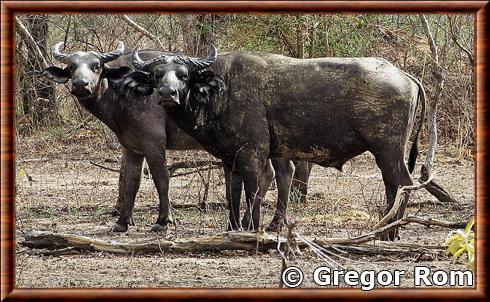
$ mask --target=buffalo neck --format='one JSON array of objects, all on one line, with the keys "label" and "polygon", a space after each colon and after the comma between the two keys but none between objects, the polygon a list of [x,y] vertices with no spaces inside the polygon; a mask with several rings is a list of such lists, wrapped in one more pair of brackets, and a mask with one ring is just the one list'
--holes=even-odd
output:
[{"label": "buffalo neck", "polygon": [[220,128],[218,120],[214,118],[214,114],[211,112],[213,108],[207,107],[210,105],[198,105],[194,107],[185,104],[176,106],[166,107],[167,113],[174,123],[188,135],[192,137],[210,153],[215,156],[224,159],[223,148],[220,141],[217,138],[217,133]]},{"label": "buffalo neck", "polygon": [[118,120],[117,114],[121,112],[120,107],[114,92],[111,86],[106,84],[101,83],[97,92],[93,95],[87,98],[77,98],[80,104],[98,119],[106,125],[112,130],[116,132],[118,126],[116,121]]}]

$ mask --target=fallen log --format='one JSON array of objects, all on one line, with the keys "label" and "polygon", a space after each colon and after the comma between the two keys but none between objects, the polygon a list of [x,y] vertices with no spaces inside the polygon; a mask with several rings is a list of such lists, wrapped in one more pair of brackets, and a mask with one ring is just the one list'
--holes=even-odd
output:
[{"label": "fallen log", "polygon": [[[23,234],[24,239],[20,244],[31,248],[77,252],[81,251],[90,252],[100,251],[121,254],[155,253],[172,252],[181,253],[210,251],[217,252],[227,250],[265,251],[277,248],[279,242],[286,242],[286,239],[271,233],[261,232],[252,233],[248,232],[224,232],[213,235],[172,241],[159,239],[150,241],[132,243],[128,242],[106,241],[85,236],[73,234],[54,233],[45,231],[30,231]],[[443,246],[429,246],[413,244],[405,244],[379,241],[375,241],[383,231],[389,228],[407,224],[411,222],[427,225],[435,225],[452,228],[457,227],[464,227],[466,223],[455,223],[432,219],[428,219],[411,216],[395,222],[373,232],[354,238],[307,239],[326,249],[351,251],[351,253],[372,254],[410,254],[424,252],[428,250],[439,251],[445,250]],[[303,241],[297,241],[298,247],[303,248],[309,246]]]},{"label": "fallen log", "polygon": [[258,250],[262,251],[276,248],[277,244],[276,236],[265,233],[227,232],[214,235],[182,240],[171,241],[167,240],[155,240],[143,242],[131,243],[126,242],[106,241],[85,236],[73,234],[55,233],[43,231],[33,231],[24,233],[24,240],[20,244],[31,248],[46,249],[51,250],[73,248],[80,251],[92,251],[107,252],[119,254],[157,253],[168,252],[195,252],[212,251],[235,250]]}]

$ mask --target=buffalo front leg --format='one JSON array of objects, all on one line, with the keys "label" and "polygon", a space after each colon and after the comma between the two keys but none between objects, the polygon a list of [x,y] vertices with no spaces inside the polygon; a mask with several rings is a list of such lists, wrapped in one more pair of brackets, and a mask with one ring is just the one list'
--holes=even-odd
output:
[{"label": "buffalo front leg", "polygon": [[146,159],[148,163],[153,180],[159,196],[159,215],[156,222],[150,227],[152,232],[166,231],[168,223],[174,223],[171,211],[168,194],[169,186],[169,177],[167,168],[164,148],[154,148],[155,150],[146,154]]},{"label": "buffalo front leg", "polygon": [[293,176],[295,172],[295,167],[292,161],[284,160],[272,160],[272,164],[274,168],[275,172],[278,192],[278,199],[275,214],[272,220],[266,229],[268,231],[277,231],[280,225],[287,221],[287,208],[289,197]]},{"label": "buffalo front leg", "polygon": [[228,203],[229,213],[228,223],[227,230],[239,230],[241,227],[239,218],[240,216],[240,207],[241,197],[243,186],[243,182],[241,176],[226,165],[224,165],[225,180],[226,192],[226,198]]},{"label": "buffalo front leg", "polygon": [[257,230],[260,224],[261,206],[265,195],[274,176],[274,170],[270,161],[266,159],[263,165],[259,161],[254,164],[254,160],[252,159],[241,169],[241,173],[244,184],[247,205],[244,216],[242,220],[242,227],[246,230]]},{"label": "buffalo front leg", "polygon": [[119,213],[119,218],[111,228],[111,232],[123,232],[127,231],[129,225],[134,225],[132,217],[135,199],[138,190],[140,185],[143,156],[135,153],[123,147],[122,157],[119,180],[119,192],[117,210]]}]

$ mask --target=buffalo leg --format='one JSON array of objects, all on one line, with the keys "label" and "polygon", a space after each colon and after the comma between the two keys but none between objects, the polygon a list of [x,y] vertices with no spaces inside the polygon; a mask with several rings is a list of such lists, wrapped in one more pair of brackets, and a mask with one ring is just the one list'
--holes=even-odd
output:
[{"label": "buffalo leg", "polygon": [[296,192],[300,194],[299,199],[293,201],[298,201],[302,203],[306,203],[306,200],[308,188],[308,182],[311,172],[313,164],[308,162],[300,161],[294,161],[295,168],[294,175],[291,187],[291,192]]},{"label": "buffalo leg", "polygon": [[256,164],[249,164],[254,162],[254,159],[250,159],[243,169],[241,166],[242,177],[244,184],[247,205],[244,216],[242,220],[242,227],[247,230],[257,230],[260,223],[260,219],[261,205],[264,197],[274,176],[274,170],[270,161],[266,160],[263,166],[258,159]]},{"label": "buffalo leg", "polygon": [[241,228],[240,223],[240,206],[243,184],[241,176],[226,165],[224,165],[225,180],[226,192],[226,197],[228,204],[229,212],[229,216],[227,230],[238,230]]},{"label": "buffalo leg", "polygon": [[169,179],[165,155],[164,148],[154,148],[154,150],[145,155],[148,163],[153,180],[159,196],[159,215],[156,222],[152,225],[151,230],[155,232],[162,231],[166,231],[168,224],[173,222],[168,194],[169,186]]},{"label": "buffalo leg", "polygon": [[[377,164],[380,169],[381,170],[386,193],[387,206],[384,213],[386,215],[390,210],[392,208],[395,201],[397,191],[399,186],[403,186],[412,185],[413,183],[406,165],[403,159],[403,152],[386,152],[377,156],[375,155]],[[405,195],[402,201],[399,209],[395,217],[390,220],[390,223],[399,219],[403,218],[409,199],[409,195]],[[399,229],[397,228],[389,231],[382,239],[392,241],[399,238]],[[393,158],[393,154],[399,155]]]},{"label": "buffalo leg", "polygon": [[118,204],[119,218],[115,224],[111,228],[111,232],[123,232],[127,231],[129,225],[134,225],[132,217],[135,199],[138,190],[140,185],[143,156],[135,153],[123,147],[122,159],[119,180],[119,189]]},{"label": "buffalo leg", "polygon": [[289,195],[292,181],[295,170],[295,166],[291,161],[285,160],[272,160],[272,164],[274,168],[276,177],[278,192],[278,199],[275,214],[271,222],[267,228],[266,231],[276,231],[281,224],[282,223],[287,221],[287,207],[289,199]]}]

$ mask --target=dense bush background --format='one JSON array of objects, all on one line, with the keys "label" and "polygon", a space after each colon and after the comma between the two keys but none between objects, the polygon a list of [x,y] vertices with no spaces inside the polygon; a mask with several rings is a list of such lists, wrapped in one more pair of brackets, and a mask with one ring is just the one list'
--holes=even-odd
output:
[{"label": "dense bush background", "polygon": [[[193,56],[205,55],[210,43],[216,45],[220,52],[243,50],[272,52],[300,58],[321,57],[325,56],[344,57],[374,56],[385,58],[397,66],[421,79],[426,89],[429,100],[433,99],[438,82],[434,76],[435,64],[420,17],[414,14],[394,15],[271,15],[247,14],[225,15],[181,15],[177,14],[157,15],[56,15],[17,15],[17,84],[16,88],[17,118],[17,131],[19,136],[36,134],[59,140],[68,135],[71,130],[90,125],[100,130],[102,141],[118,148],[117,144],[105,128],[81,108],[62,85],[55,86],[39,77],[39,73],[46,64],[61,65],[51,58],[50,47],[60,41],[65,41],[65,51],[87,50],[106,51],[114,49],[118,40],[123,40],[128,51],[134,47],[162,49],[181,52]],[[448,151],[459,157],[469,157],[475,149],[474,136],[475,132],[474,117],[474,15],[426,15],[438,51],[440,67],[444,69],[444,82],[438,113],[439,143],[446,146]],[[23,25],[27,31],[19,30],[19,24]]]}]

